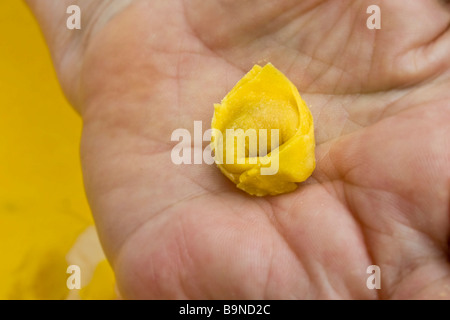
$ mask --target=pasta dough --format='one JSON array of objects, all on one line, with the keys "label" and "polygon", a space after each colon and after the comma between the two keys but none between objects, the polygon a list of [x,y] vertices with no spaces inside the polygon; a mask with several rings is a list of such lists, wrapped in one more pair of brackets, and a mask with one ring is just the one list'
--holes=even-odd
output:
[{"label": "pasta dough", "polygon": [[222,173],[237,185],[237,187],[252,195],[260,196],[280,194],[293,191],[297,188],[297,183],[305,180],[311,175],[315,168],[315,147],[313,118],[306,104],[302,99],[296,87],[276,68],[269,63],[263,67],[256,65],[245,75],[225,97],[220,104],[215,104],[212,122],[212,134],[211,147],[215,154],[215,161]]}]

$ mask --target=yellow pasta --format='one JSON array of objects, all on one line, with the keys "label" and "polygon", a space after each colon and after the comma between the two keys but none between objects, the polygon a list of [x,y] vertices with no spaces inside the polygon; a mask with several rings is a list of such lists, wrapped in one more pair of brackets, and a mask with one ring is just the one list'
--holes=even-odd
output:
[{"label": "yellow pasta", "polygon": [[293,191],[297,188],[297,183],[305,180],[311,175],[315,168],[315,147],[313,118],[306,104],[302,99],[297,89],[286,76],[269,63],[263,67],[256,65],[242,78],[220,103],[215,105],[214,114],[212,121],[212,134],[211,147],[215,154],[215,161],[222,173],[237,185],[237,187],[252,195],[260,196],[280,194]]}]

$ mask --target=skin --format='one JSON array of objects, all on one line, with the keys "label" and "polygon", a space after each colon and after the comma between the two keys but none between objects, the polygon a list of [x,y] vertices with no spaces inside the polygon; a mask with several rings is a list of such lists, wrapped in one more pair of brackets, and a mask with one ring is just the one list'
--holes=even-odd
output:
[{"label": "skin", "polygon": [[[439,1],[289,1],[176,0],[158,1],[77,1],[28,0],[47,39],[63,89],[84,120],[81,153],[86,190],[104,249],[116,273],[119,290],[123,298],[305,299],[450,299],[449,233],[450,157],[450,60],[449,4]],[[270,61],[295,84],[310,107],[315,123],[317,169],[295,192],[274,197],[252,197],[239,190],[213,165],[174,165],[170,160],[172,130],[185,127],[192,132],[194,120],[202,120],[206,131],[212,118],[213,107],[255,63],[265,64]],[[65,29],[67,5],[77,3],[82,8],[82,30]],[[381,7],[381,30],[368,30],[366,8],[373,3]],[[366,285],[369,265],[378,265],[381,271],[381,290],[369,290]]]}]

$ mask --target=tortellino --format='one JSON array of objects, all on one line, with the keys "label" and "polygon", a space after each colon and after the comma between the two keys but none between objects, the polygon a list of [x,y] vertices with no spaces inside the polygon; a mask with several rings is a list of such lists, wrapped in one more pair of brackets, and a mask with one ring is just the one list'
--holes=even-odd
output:
[{"label": "tortellino", "polygon": [[305,180],[311,175],[315,168],[315,147],[313,118],[306,104],[302,99],[296,87],[276,68],[269,63],[263,67],[256,65],[245,75],[225,97],[220,104],[215,105],[212,123],[212,134],[211,147],[215,154],[215,161],[223,174],[236,184],[239,189],[256,196],[275,195],[293,191],[297,188],[297,183]]}]

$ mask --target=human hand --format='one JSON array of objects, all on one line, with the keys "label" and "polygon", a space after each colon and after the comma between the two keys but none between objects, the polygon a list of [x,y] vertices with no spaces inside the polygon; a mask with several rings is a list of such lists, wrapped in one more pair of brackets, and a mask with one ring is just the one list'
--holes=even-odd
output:
[{"label": "human hand", "polygon": [[[449,11],[438,1],[353,1],[185,1],[166,1],[126,1],[118,8],[109,2],[90,9],[88,28],[75,39],[67,30],[56,36],[47,34],[50,40],[60,37],[53,49],[58,74],[68,96],[82,115],[84,124],[81,151],[86,189],[104,249],[115,271],[120,291],[124,298],[301,299],[450,298],[449,234],[450,154],[450,62],[448,55],[450,48]],[[270,61],[291,79],[310,108],[315,120],[317,169],[295,192],[274,197],[253,198],[239,190],[212,165],[174,165],[170,159],[172,131],[178,128],[192,129],[194,119],[209,125],[214,106],[255,63]],[[366,8],[377,3],[382,11],[382,30],[368,30]],[[381,290],[368,290],[366,268],[377,264],[381,271]]]}]

